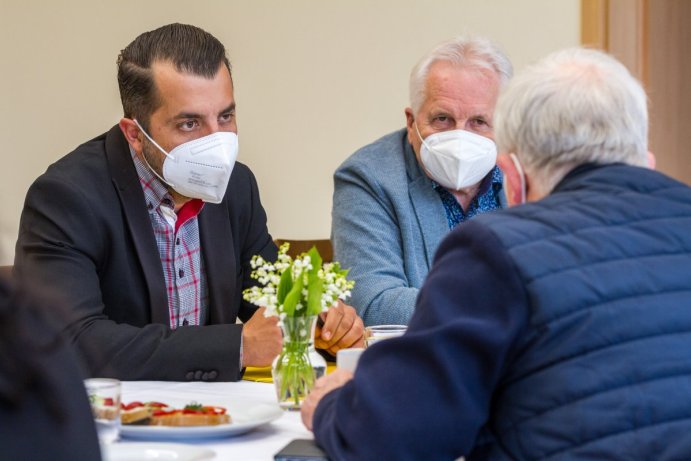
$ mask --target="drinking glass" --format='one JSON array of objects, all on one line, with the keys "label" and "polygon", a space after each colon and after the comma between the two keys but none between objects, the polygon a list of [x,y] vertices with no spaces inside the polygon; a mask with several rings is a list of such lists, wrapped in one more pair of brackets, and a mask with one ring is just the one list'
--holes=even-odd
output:
[{"label": "drinking glass", "polygon": [[407,325],[378,325],[374,326],[370,326],[365,328],[365,338],[366,346],[369,347],[378,341],[403,335],[407,329]]},{"label": "drinking glass", "polygon": [[118,439],[120,427],[120,417],[121,385],[119,380],[103,378],[92,378],[84,381],[84,383],[91,406],[94,417],[99,440],[103,444],[111,443]]}]

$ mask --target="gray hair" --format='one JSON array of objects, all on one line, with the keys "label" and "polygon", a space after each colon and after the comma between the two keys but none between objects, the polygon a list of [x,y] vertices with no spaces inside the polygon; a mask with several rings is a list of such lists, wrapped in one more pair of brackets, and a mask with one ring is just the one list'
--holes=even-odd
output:
[{"label": "gray hair", "polygon": [[571,48],[553,53],[520,73],[505,87],[500,96],[494,113],[495,139],[499,151],[515,153],[545,191],[549,192],[567,171],[580,164],[589,163],[603,164],[621,162],[639,166],[647,165],[647,137],[648,123],[646,95],[641,85],[619,61],[604,52],[581,48]]},{"label": "gray hair", "polygon": [[500,85],[504,85],[513,76],[513,67],[510,61],[498,45],[485,38],[472,36],[459,36],[438,45],[422,58],[411,71],[409,87],[411,107],[416,114],[424,102],[426,95],[426,79],[433,64],[439,61],[444,61],[470,68],[484,69],[496,72],[500,80]]}]

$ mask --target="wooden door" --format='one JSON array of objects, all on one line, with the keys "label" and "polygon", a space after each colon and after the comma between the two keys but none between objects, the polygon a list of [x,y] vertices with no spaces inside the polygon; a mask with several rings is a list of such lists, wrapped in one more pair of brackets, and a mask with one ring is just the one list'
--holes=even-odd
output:
[{"label": "wooden door", "polygon": [[657,156],[657,169],[691,185],[691,0],[581,0],[581,41],[585,45],[598,47],[611,53],[619,59],[643,82],[649,97],[650,126],[649,135],[649,148]]}]

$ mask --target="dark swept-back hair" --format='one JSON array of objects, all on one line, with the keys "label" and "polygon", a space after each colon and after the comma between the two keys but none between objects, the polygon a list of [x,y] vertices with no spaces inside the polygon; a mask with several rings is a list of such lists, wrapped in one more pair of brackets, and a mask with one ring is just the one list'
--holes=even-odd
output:
[{"label": "dark swept-back hair", "polygon": [[211,34],[195,26],[176,23],[167,25],[140,35],[124,49],[120,53],[117,60],[119,89],[125,117],[138,119],[140,123],[147,124],[149,117],[158,107],[160,103],[155,86],[151,67],[154,62],[170,62],[175,66],[176,70],[212,79],[217,73],[219,67],[223,62],[230,73],[231,66],[222,43]]}]

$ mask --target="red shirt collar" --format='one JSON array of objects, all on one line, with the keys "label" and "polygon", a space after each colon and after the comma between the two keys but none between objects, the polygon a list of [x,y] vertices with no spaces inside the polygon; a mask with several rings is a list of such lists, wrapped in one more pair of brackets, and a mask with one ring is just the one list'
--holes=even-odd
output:
[{"label": "red shirt collar", "polygon": [[175,232],[177,233],[178,229],[188,220],[198,216],[204,205],[204,202],[200,199],[191,199],[183,205],[177,213],[177,219],[175,225]]}]

